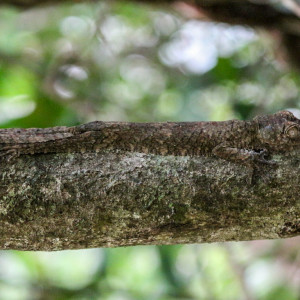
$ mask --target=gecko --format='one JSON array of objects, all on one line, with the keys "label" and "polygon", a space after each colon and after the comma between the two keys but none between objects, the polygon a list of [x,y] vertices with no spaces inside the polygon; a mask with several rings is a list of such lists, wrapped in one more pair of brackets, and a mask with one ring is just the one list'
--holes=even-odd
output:
[{"label": "gecko", "polygon": [[248,121],[232,120],[217,122],[175,122],[153,123],[108,122],[96,121],[71,127],[34,128],[24,129],[0,129],[0,156],[17,157],[21,155],[30,155],[52,153],[83,152],[89,152],[105,150],[116,150],[145,153],[145,154],[183,156],[213,156],[233,162],[240,163],[250,166],[261,164],[275,164],[272,160],[268,159],[272,154],[289,152],[300,146],[300,120],[288,111],[281,111],[271,115],[262,115]]}]

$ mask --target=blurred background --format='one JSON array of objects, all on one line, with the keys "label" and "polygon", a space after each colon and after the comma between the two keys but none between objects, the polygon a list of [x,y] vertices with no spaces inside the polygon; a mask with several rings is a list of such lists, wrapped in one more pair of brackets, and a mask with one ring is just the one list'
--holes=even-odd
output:
[{"label": "blurred background", "polygon": [[[280,44],[273,35],[261,30],[255,31],[248,27],[226,25],[197,18],[188,18],[181,10],[187,10],[183,5],[176,8],[148,6],[136,3],[111,1],[102,3],[74,4],[19,10],[9,7],[0,7],[0,127],[44,127],[60,125],[74,125],[95,120],[136,121],[185,121],[247,119],[261,113],[271,113],[283,109],[290,109],[296,113],[300,110],[299,93],[299,72],[290,65],[281,53]],[[95,299],[124,300],[130,299],[169,300],[173,299],[242,300],[300,300],[300,238],[285,240],[193,245],[131,247],[114,249],[94,249],[48,253],[8,251],[0,251],[0,299],[10,300],[27,299]]]}]

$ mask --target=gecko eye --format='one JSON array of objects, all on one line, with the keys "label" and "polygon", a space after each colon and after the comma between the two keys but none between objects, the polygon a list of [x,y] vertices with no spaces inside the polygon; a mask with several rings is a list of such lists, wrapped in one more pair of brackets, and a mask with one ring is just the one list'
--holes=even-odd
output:
[{"label": "gecko eye", "polygon": [[299,132],[300,134],[298,126],[294,125],[292,125],[288,127],[285,131],[285,133],[288,137],[293,139],[294,138],[300,137],[299,136]]}]

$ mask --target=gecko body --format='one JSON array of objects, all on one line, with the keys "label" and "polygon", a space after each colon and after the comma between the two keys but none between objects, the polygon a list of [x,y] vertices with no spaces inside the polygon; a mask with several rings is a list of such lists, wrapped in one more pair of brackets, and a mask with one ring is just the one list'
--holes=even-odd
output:
[{"label": "gecko body", "polygon": [[7,155],[16,156],[28,154],[79,152],[101,151],[105,149],[138,152],[149,154],[183,156],[214,156],[228,160],[246,164],[261,163],[271,164],[273,162],[266,159],[266,155],[287,152],[300,146],[300,120],[288,111],[282,111],[275,114],[260,116],[248,121],[232,120],[220,122],[194,122],[140,123],[114,122],[105,122],[97,121],[73,127],[64,127],[20,129],[0,129],[0,155]]}]

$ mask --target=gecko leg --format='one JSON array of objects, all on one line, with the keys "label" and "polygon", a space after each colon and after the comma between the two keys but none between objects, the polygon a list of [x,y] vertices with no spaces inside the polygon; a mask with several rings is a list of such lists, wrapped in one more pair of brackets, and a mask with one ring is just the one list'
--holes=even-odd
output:
[{"label": "gecko leg", "polygon": [[9,147],[3,147],[5,148],[1,149],[0,156],[0,158],[5,157],[7,157],[7,160],[10,161],[20,156],[20,152],[18,148],[14,147],[15,148]]},{"label": "gecko leg", "polygon": [[265,149],[257,151],[253,150],[243,149],[238,148],[229,146],[228,144],[220,144],[213,149],[213,154],[218,157],[235,162],[244,164],[249,166],[255,164],[267,164],[271,165],[276,163],[275,162],[271,160],[267,160],[266,157],[268,155],[268,151]]},{"label": "gecko leg", "polygon": [[213,149],[213,154],[218,157],[231,161],[242,164],[246,165],[249,169],[250,173],[247,179],[247,183],[251,185],[254,183],[257,172],[261,168],[261,164],[270,165],[275,165],[276,162],[266,159],[268,152],[266,149],[260,150],[258,151],[231,147],[227,144],[221,144]]},{"label": "gecko leg", "polygon": [[72,134],[83,133],[91,131],[98,131],[102,129],[103,129],[104,125],[103,126],[104,122],[102,121],[94,121],[92,122],[76,126],[69,128],[69,130]]}]

